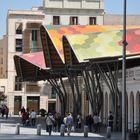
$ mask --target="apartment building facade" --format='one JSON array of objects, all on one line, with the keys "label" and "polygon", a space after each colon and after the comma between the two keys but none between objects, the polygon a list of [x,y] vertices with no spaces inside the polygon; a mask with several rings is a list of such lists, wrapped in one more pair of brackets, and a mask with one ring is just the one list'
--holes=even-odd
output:
[{"label": "apartment building facade", "polygon": [[7,95],[7,104],[9,108],[11,114],[18,114],[19,110],[20,110],[21,106],[28,107],[37,111],[42,108],[49,110],[55,110],[57,105],[56,104],[56,98],[54,92],[52,88],[46,81],[32,82],[22,82],[16,75],[15,67],[13,57],[15,55],[21,55],[25,53],[36,52],[42,50],[40,37],[39,30],[41,24],[54,25],[92,25],[96,24],[101,25],[103,24],[104,8],[103,1],[101,0],[96,1],[92,0],[74,0],[76,1],[68,0],[43,0],[43,7],[34,8],[31,10],[9,10],[7,17],[7,49],[8,47],[7,54],[7,78],[5,94]]},{"label": "apartment building facade", "polygon": [[45,16],[45,24],[50,25],[59,25],[57,24],[64,25],[95,25],[93,24],[101,25],[103,24],[104,8],[104,2],[101,0],[73,0],[45,0],[43,1],[43,5]]},{"label": "apartment building facade", "polygon": [[[41,25],[44,18],[44,15],[39,11],[36,8],[28,11],[15,11],[10,10],[8,11],[7,20],[7,34],[8,44],[7,42],[8,50],[8,59],[7,80],[7,86],[8,84],[7,93],[7,104],[11,113],[14,114],[18,114],[19,110],[20,110],[21,106],[28,107],[37,110],[39,110],[39,106],[44,108],[46,101],[43,97],[40,97],[40,89],[41,87],[37,85],[38,84],[34,82],[30,83],[22,83],[21,80],[16,75],[15,67],[13,57],[15,55],[20,55],[24,53],[28,53],[36,51],[40,49],[41,49],[41,44],[39,36],[39,26]],[[45,101],[40,104],[40,100],[43,98]]]},{"label": "apartment building facade", "polygon": [[[7,94],[7,36],[5,35],[4,34],[3,39],[0,39],[0,96],[3,100],[3,98],[5,95],[6,92]],[[0,101],[0,103],[5,103],[6,102],[6,98],[4,101]]]}]

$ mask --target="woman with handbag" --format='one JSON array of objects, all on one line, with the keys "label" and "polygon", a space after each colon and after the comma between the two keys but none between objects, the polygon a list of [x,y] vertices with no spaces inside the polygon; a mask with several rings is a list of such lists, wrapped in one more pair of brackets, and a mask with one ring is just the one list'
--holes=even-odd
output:
[{"label": "woman with handbag", "polygon": [[49,135],[51,135],[53,124],[55,121],[55,119],[54,119],[52,114],[50,113],[49,113],[46,118],[45,120],[46,122],[46,129],[49,133]]}]

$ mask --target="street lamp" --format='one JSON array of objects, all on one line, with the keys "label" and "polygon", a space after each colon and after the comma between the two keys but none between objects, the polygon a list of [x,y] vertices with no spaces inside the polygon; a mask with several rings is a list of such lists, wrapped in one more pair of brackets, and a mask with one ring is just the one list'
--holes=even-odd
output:
[{"label": "street lamp", "polygon": [[126,1],[128,0],[124,0],[124,7],[123,22],[123,51],[122,66],[122,140],[126,140],[126,48],[127,44],[126,39],[126,3],[127,5]]}]

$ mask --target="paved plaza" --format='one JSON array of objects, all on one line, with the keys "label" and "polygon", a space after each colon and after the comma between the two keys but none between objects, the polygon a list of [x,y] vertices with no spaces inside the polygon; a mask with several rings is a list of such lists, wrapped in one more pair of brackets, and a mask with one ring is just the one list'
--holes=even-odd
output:
[{"label": "paved plaza", "polygon": [[[95,133],[88,133],[88,137],[84,137],[84,134],[82,133],[74,133],[74,132],[69,136],[68,137],[66,132],[65,135],[66,136],[60,136],[60,133],[58,132],[52,132],[52,136],[49,136],[45,129],[43,127],[41,131],[41,136],[38,136],[37,133],[37,128],[35,127],[24,127],[20,126],[20,134],[18,135],[15,134],[16,130],[16,124],[19,123],[20,123],[20,118],[18,117],[13,118],[13,117],[7,120],[3,119],[0,119],[0,139],[3,140],[8,139],[12,140],[16,139],[23,140],[21,139],[36,140],[91,140],[89,139],[96,140],[106,140],[106,133],[104,132],[99,133],[101,134]],[[111,134],[111,140],[121,140],[121,133],[118,133],[116,132]]]}]

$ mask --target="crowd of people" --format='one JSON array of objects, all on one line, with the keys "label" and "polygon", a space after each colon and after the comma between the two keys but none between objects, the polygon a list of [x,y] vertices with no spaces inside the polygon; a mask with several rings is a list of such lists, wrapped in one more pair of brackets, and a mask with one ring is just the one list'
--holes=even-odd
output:
[{"label": "crowd of people", "polygon": [[[88,126],[89,130],[89,132],[94,132],[92,131],[96,132],[100,132],[100,129],[102,125],[102,121],[100,115],[99,115],[95,113],[93,116],[90,114],[86,116],[85,124]],[[111,127],[111,131],[113,131],[113,121],[114,119],[113,114],[110,110],[109,113],[109,115],[107,119],[107,124],[106,125],[110,127]]]},{"label": "crowd of people", "polygon": [[[95,113],[93,116],[90,114],[86,116],[85,120],[82,120],[81,115],[77,115],[74,122],[74,120],[72,114],[73,113],[68,113],[64,116],[66,117],[62,117],[60,113],[54,113],[48,112],[45,117],[44,119],[46,127],[46,132],[48,132],[50,136],[52,131],[56,132],[60,132],[61,124],[64,124],[65,126],[65,130],[69,136],[71,131],[75,131],[75,129],[77,130],[82,128],[82,124],[87,125],[89,130],[89,132],[100,132],[101,124],[102,126],[102,121],[100,115],[99,115]],[[33,109],[30,113],[28,107],[25,111],[25,109],[23,106],[20,111],[21,113],[22,118],[22,122],[23,126],[30,126],[28,125],[35,126],[36,124],[36,118],[37,114]],[[111,111],[110,111],[108,119],[108,124],[106,125],[111,127],[111,130],[113,130],[113,115]]]},{"label": "crowd of people", "polygon": [[86,118],[85,122],[89,129],[89,132],[92,132],[94,129],[94,132],[100,132],[101,123],[102,123],[100,116],[95,113],[93,116],[90,114],[86,116]]},{"label": "crowd of people", "polygon": [[21,115],[22,121],[23,126],[33,126],[33,128],[36,124],[36,118],[37,114],[33,109],[30,113],[29,108],[25,109],[23,106],[20,111],[20,114],[18,115]]},{"label": "crowd of people", "polygon": [[[93,116],[90,114],[86,116],[85,120],[82,119],[81,115],[78,114],[76,118],[73,118],[72,113],[67,113],[63,118],[60,113],[54,113],[48,112],[44,118],[44,120],[46,127],[46,132],[48,132],[50,136],[52,131],[56,132],[60,132],[61,126],[62,123],[65,127],[65,130],[69,136],[71,131],[75,131],[76,128],[77,132],[79,129],[80,131],[83,125],[87,125],[89,130],[89,132],[100,132],[100,130],[102,123],[101,117],[97,114],[95,113]],[[33,108],[30,112],[29,108],[26,108],[22,107],[19,112],[20,113],[21,119],[23,126],[31,126],[35,127],[36,125],[37,114]],[[2,119],[5,115],[6,120],[8,117],[9,109],[6,105],[2,105],[0,109]],[[113,115],[111,111],[110,110],[108,118],[108,122],[107,126],[110,126],[112,131],[113,131]]]},{"label": "crowd of people", "polygon": [[65,131],[66,131],[68,135],[70,135],[70,131],[71,132],[74,125],[73,117],[71,113],[66,114],[66,115],[63,119],[60,114],[61,113],[56,113],[53,115],[52,113],[48,113],[46,117],[45,118],[46,126],[46,130],[49,134],[50,136],[53,129],[53,131],[56,131],[60,132],[61,123],[62,124],[66,125],[65,126]]}]

